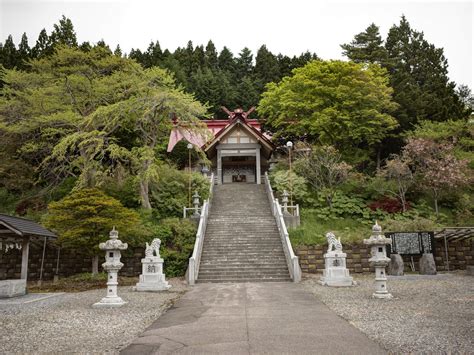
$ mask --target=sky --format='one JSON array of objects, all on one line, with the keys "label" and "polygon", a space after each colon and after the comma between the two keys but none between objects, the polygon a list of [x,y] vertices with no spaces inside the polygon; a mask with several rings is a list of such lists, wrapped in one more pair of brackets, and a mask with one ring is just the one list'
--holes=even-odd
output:
[{"label": "sky", "polygon": [[97,42],[102,39],[113,48],[118,44],[127,53],[132,48],[146,49],[151,41],[159,40],[161,47],[173,50],[192,39],[194,45],[206,44],[210,38],[219,50],[225,45],[236,55],[246,46],[254,53],[264,43],[275,54],[297,55],[308,50],[325,59],[343,59],[340,44],[350,42],[356,34],[361,32],[373,22],[380,27],[381,34],[385,38],[390,27],[398,23],[402,14],[406,16],[412,27],[425,33],[425,38],[437,47],[443,47],[448,60],[450,79],[459,84],[466,84],[473,90],[473,38],[474,0],[431,1],[347,0],[169,0],[104,0],[100,1],[84,0],[80,1],[0,0],[0,42],[11,33],[17,45],[23,32],[27,33],[32,47],[41,29],[45,28],[49,33],[63,14],[72,20],[79,41]]}]

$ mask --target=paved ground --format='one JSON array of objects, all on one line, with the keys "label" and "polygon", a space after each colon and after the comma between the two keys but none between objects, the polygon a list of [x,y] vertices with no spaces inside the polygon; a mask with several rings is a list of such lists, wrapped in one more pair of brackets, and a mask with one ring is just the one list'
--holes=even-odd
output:
[{"label": "paved ground", "polygon": [[126,348],[120,353],[125,354],[162,354],[173,353],[184,354],[215,353],[238,354],[307,354],[311,353],[352,354],[374,354],[385,353],[379,346],[328,308],[299,283],[264,283],[216,284],[199,284],[177,301],[173,307],[155,322]]}]

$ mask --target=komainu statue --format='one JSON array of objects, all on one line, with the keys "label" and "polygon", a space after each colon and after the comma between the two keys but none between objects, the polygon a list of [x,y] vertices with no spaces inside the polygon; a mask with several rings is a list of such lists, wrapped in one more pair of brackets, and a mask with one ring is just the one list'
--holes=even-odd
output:
[{"label": "komainu statue", "polygon": [[340,236],[337,240],[336,237],[333,232],[328,232],[326,235],[327,243],[328,241],[328,246],[327,253],[331,252],[334,250],[333,249],[337,252],[342,252],[342,245],[340,240]]},{"label": "komainu statue", "polygon": [[161,241],[159,238],[155,238],[151,243],[151,244],[146,243],[145,256],[148,257],[152,257],[156,255],[158,257],[160,257],[159,248],[160,250]]}]

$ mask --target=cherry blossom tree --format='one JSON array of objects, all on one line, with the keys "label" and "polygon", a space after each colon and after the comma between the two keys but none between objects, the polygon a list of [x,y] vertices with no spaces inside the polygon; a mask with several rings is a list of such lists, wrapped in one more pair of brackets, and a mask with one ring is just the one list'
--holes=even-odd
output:
[{"label": "cherry blossom tree", "polygon": [[430,192],[433,198],[435,207],[436,215],[439,215],[439,209],[438,202],[443,193],[467,185],[472,179],[472,173],[468,170],[467,161],[458,159],[454,154],[454,148],[452,144],[446,143],[438,143],[432,140],[423,138],[410,138],[403,150],[403,155],[411,159],[415,173],[421,184],[422,188]]}]

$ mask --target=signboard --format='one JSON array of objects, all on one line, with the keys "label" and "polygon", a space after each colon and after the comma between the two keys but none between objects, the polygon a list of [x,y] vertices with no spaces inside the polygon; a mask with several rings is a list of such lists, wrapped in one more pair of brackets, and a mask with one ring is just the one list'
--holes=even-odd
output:
[{"label": "signboard", "polygon": [[434,232],[395,232],[391,233],[385,233],[385,237],[392,239],[392,245],[387,247],[387,252],[389,256],[392,253],[397,253],[403,255],[420,255],[424,253],[435,253],[434,240]]}]

